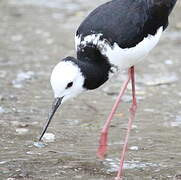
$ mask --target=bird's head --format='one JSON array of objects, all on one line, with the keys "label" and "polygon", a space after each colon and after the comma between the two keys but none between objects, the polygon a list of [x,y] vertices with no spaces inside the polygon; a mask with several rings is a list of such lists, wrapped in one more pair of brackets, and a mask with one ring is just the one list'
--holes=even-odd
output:
[{"label": "bird's head", "polygon": [[51,83],[52,88],[54,92],[54,97],[57,98],[62,98],[62,103],[68,99],[72,97],[74,97],[81,93],[84,89],[83,86],[85,78],[84,78],[78,65],[73,61],[76,60],[72,57],[67,57],[62,61],[57,64],[54,68],[52,72],[50,81]]},{"label": "bird's head", "polygon": [[55,99],[52,106],[52,110],[49,116],[48,121],[41,135],[39,141],[42,138],[53,116],[60,105],[68,99],[76,96],[85,90],[83,87],[85,79],[81,72],[81,71],[78,65],[75,63],[76,59],[72,57],[67,57],[58,63],[54,68],[52,72],[50,81],[51,83],[52,88],[54,92],[54,95]]}]

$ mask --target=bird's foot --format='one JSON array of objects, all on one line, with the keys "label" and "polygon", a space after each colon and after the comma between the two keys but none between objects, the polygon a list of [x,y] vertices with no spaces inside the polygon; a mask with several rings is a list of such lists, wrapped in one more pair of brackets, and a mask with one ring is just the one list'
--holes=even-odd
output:
[{"label": "bird's foot", "polygon": [[101,133],[101,134],[99,142],[99,147],[97,151],[97,156],[101,159],[103,160],[105,157],[107,150],[107,132],[105,132]]}]

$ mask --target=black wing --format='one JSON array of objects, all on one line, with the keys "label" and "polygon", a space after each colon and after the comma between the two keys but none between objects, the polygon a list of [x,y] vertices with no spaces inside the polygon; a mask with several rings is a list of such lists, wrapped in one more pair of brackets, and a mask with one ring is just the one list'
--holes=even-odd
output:
[{"label": "black wing", "polygon": [[168,22],[168,14],[165,10],[161,11],[159,8],[155,9],[154,2],[151,0],[114,0],[100,6],[90,13],[88,17],[84,20],[78,29],[76,35],[81,35],[81,39],[88,35],[93,34],[101,33],[103,38],[107,39],[111,43],[109,44],[113,45],[115,41],[121,48],[128,48],[136,46],[140,42],[149,34],[154,35],[157,31],[159,27],[163,26],[164,30],[167,26]]}]

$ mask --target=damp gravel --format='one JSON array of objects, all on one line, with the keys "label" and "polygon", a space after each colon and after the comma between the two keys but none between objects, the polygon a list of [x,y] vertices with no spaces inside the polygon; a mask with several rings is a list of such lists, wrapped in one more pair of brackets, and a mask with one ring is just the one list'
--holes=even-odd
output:
[{"label": "damp gravel", "polygon": [[[76,29],[85,16],[94,8],[106,0],[14,0],[0,0],[0,105],[0,179],[7,180],[110,180],[115,176],[119,163],[120,152],[122,148],[128,120],[128,111],[131,101],[131,89],[130,85],[111,125],[109,139],[109,149],[106,159],[102,161],[96,158],[96,152],[101,128],[108,115],[122,83],[127,76],[126,71],[115,76],[107,83],[97,90],[88,92],[66,103],[59,109],[48,130],[50,134],[44,142],[38,142],[38,138],[47,118],[53,99],[53,95],[50,85],[49,80],[52,69],[57,62],[66,56],[75,54],[74,47],[74,34]],[[125,167],[125,180],[151,180],[181,179],[181,75],[181,5],[180,0],[170,19],[170,25],[168,29],[163,35],[156,49],[147,57],[143,63],[136,66],[136,87],[138,99],[138,109],[136,118],[134,122],[129,144],[129,151],[126,158]]]}]

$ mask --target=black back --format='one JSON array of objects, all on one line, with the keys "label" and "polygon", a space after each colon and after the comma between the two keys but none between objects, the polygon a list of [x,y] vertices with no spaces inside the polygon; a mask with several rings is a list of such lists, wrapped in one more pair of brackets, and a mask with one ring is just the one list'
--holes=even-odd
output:
[{"label": "black back", "polygon": [[168,17],[170,13],[176,2],[176,0],[113,0],[100,6],[90,13],[88,17],[84,20],[80,26],[77,31],[77,35],[81,35],[82,38],[88,35],[95,33],[95,34],[100,33],[104,35],[101,37],[106,39],[113,45],[115,41],[121,48],[128,48],[136,46],[139,42],[143,40],[143,38],[148,36],[148,34],[154,35],[159,27],[163,26],[164,30],[168,24]]},{"label": "black back", "polygon": [[[81,41],[87,35],[102,33],[101,39],[106,39],[112,46],[115,42],[122,48],[128,48],[136,46],[140,42],[146,37],[150,34],[154,36],[159,27],[163,26],[163,30],[167,27],[168,23],[168,17],[170,13],[176,2],[176,0],[113,0],[100,6],[90,13],[86,19],[82,23],[78,29],[76,35],[81,37]],[[107,58],[101,54],[100,50],[94,45],[90,42],[85,45],[79,46],[77,50],[77,59],[70,57],[66,60],[72,61],[79,66],[85,78],[84,87],[88,89],[94,89],[98,87],[104,83],[109,77],[109,72],[111,72],[111,65]]]}]

